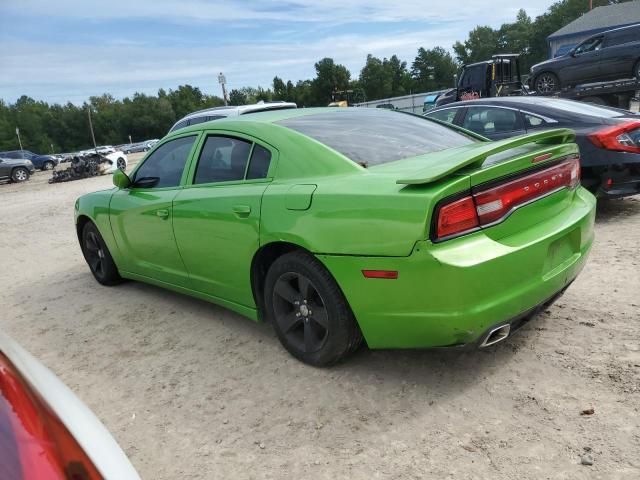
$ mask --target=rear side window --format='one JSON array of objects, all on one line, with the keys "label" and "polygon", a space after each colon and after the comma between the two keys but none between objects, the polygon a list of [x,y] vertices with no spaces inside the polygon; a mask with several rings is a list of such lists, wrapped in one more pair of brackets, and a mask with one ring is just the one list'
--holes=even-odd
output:
[{"label": "rear side window", "polygon": [[271,159],[271,154],[269,150],[259,145],[255,144],[253,150],[249,165],[249,167],[246,178],[248,179],[258,179],[267,177]]},{"label": "rear side window", "polygon": [[519,124],[518,112],[506,109],[496,108],[470,107],[467,111],[462,127],[482,135],[514,131],[520,129]]},{"label": "rear side window", "polygon": [[245,172],[251,149],[252,143],[244,140],[230,137],[209,135],[206,140],[199,157],[194,180],[194,184],[212,183],[242,180],[245,178]]},{"label": "rear side window", "polygon": [[453,129],[422,117],[383,109],[350,108],[348,109],[336,109],[331,112],[308,115],[284,119],[276,123],[292,129],[312,138],[337,151],[356,163],[366,166],[371,166],[474,143],[476,140]]},{"label": "rear side window", "polygon": [[135,173],[134,183],[143,179],[156,179],[155,183],[147,185],[144,188],[151,188],[174,187],[179,185],[185,165],[194,142],[197,136],[188,136],[169,141],[165,143],[158,148],[149,156]]},{"label": "rear side window", "polygon": [[174,126],[169,132],[174,131],[178,129],[184,128],[184,127],[188,126],[188,120],[184,120],[182,121],[181,121],[175,125]]}]

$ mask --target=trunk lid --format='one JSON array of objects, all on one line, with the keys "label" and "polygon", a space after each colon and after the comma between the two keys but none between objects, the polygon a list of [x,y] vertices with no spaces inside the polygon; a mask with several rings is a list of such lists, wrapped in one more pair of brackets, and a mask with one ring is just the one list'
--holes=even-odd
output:
[{"label": "trunk lid", "polygon": [[483,142],[438,152],[436,160],[410,172],[403,172],[396,183],[408,185],[421,185],[433,183],[454,175],[469,175],[472,187],[506,176],[530,169],[568,155],[577,153],[574,131],[567,129],[555,129],[493,142]]}]

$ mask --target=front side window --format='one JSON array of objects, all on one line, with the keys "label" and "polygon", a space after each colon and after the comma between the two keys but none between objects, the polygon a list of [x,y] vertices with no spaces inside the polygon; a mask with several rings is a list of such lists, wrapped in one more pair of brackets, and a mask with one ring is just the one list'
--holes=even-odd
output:
[{"label": "front side window", "polygon": [[462,126],[467,129],[482,135],[514,131],[518,129],[518,116],[516,111],[497,108],[469,107]]},{"label": "front side window", "polygon": [[175,187],[179,185],[185,165],[192,147],[195,141],[196,135],[180,138],[166,142],[158,148],[149,156],[135,173],[133,181],[133,186],[144,186],[146,188],[152,188]]},{"label": "front side window", "polygon": [[199,157],[194,180],[194,184],[212,183],[230,181],[236,181],[244,179],[252,143],[248,141],[237,138],[211,135],[207,137]]},{"label": "front side window", "polygon": [[448,123],[453,123],[456,115],[459,109],[453,108],[442,110],[429,113],[425,116],[432,118]]},{"label": "front side window", "polygon": [[603,37],[594,37],[596,38],[589,39],[584,42],[577,47],[574,53],[577,54],[582,54],[588,52],[599,50],[602,47]]}]

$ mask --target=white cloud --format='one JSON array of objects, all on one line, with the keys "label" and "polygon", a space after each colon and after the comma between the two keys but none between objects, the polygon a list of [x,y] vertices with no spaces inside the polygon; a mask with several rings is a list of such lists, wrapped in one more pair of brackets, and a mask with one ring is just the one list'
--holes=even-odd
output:
[{"label": "white cloud", "polygon": [[[214,34],[200,45],[190,38],[195,47],[157,47],[134,31],[124,39],[109,38],[109,32],[105,31],[105,46],[73,44],[73,31],[64,44],[31,42],[19,38],[4,42],[0,51],[0,95],[10,102],[22,94],[50,101],[80,103],[89,96],[108,92],[120,98],[136,92],[155,93],[160,88],[173,88],[180,84],[190,83],[211,94],[220,94],[216,78],[218,72],[225,71],[230,88],[261,85],[267,88],[275,75],[294,81],[314,77],[314,63],[324,57],[332,57],[336,62],[345,64],[356,77],[368,53],[381,57],[396,54],[410,64],[420,46],[428,48],[438,45],[449,48],[455,40],[463,40],[474,25],[488,23],[496,26],[514,19],[517,8],[508,0],[495,0],[488,9],[486,1],[470,2],[453,8],[444,2],[428,6],[422,1],[389,2],[381,0],[291,0],[294,9],[264,9],[283,2],[176,0],[113,0],[88,5],[87,1],[71,0],[54,2],[42,0],[24,0],[18,5],[0,7],[0,18],[6,12],[48,15],[54,24],[61,19],[78,21],[80,28],[95,28],[83,23],[99,19],[137,18],[141,21],[153,19],[163,22],[257,22],[266,18],[280,22],[276,35],[271,33],[259,41],[239,41],[221,47]],[[374,32],[322,36],[321,33],[338,22],[368,22],[375,21],[395,22],[382,33]],[[541,13],[553,0],[531,0],[526,8],[530,15]],[[316,40],[300,41],[314,29]],[[432,22],[420,28],[408,21]],[[299,21],[309,22],[301,28]]]}]

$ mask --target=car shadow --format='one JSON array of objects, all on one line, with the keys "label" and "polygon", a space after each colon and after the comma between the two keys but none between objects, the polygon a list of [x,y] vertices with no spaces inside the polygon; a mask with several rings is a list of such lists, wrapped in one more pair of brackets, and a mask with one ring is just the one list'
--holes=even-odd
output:
[{"label": "car shadow", "polygon": [[627,217],[635,215],[640,215],[640,195],[630,197],[626,197],[621,199],[610,199],[602,198],[598,199],[596,214],[596,223],[605,224],[615,222]]},{"label": "car shadow", "polygon": [[[368,384],[372,381],[384,384],[386,388],[399,391],[409,384],[429,386],[430,391],[439,396],[457,395],[501,370],[518,356],[518,351],[528,349],[536,339],[537,330],[549,320],[549,316],[542,312],[502,343],[485,349],[371,350],[364,345],[354,354],[337,364],[327,368],[314,368],[295,360],[282,348],[271,325],[252,321],[223,307],[186,295],[136,281],[128,281],[115,287],[103,287],[96,282],[88,271],[76,268],[61,273],[55,278],[64,278],[64,287],[54,291],[50,289],[52,279],[45,276],[32,285],[32,292],[40,292],[37,305],[50,304],[47,315],[55,315],[54,329],[61,326],[66,315],[81,315],[87,318],[78,324],[84,331],[75,331],[78,336],[116,345],[122,343],[122,335],[144,338],[144,341],[127,340],[120,348],[125,352],[133,348],[144,349],[146,355],[164,355],[168,339],[175,344],[184,343],[185,350],[178,349],[173,355],[182,355],[195,345],[202,349],[210,344],[212,351],[226,341],[238,346],[239,356],[248,351],[246,363],[268,372],[276,370],[282,373],[284,382],[308,376],[330,382],[336,382],[343,378],[357,383]],[[38,323],[38,329],[46,329],[38,310],[26,307],[26,314]],[[237,374],[243,376],[242,366],[231,364],[224,368],[238,369]],[[109,311],[112,304],[118,304],[119,308]]]}]

